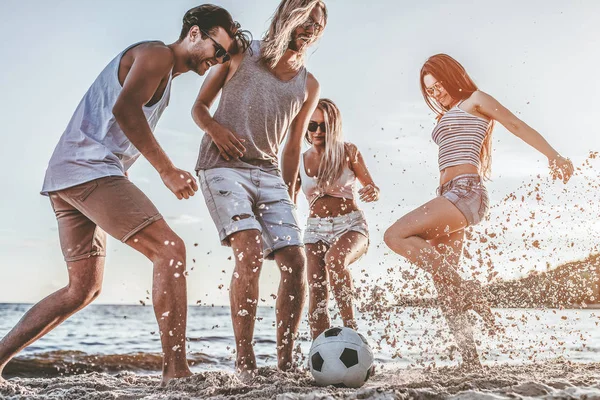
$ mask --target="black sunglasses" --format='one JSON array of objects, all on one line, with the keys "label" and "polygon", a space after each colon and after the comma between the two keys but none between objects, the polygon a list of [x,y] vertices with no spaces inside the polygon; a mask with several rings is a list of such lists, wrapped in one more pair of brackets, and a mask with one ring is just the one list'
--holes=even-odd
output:
[{"label": "black sunglasses", "polygon": [[308,130],[311,132],[316,132],[318,128],[320,128],[322,132],[326,132],[326,127],[325,122],[321,122],[320,124],[314,121],[310,121],[308,125]]},{"label": "black sunglasses", "polygon": [[224,63],[230,60],[230,58],[231,58],[229,54],[222,45],[221,45],[205,31],[201,29],[200,28],[201,33],[202,33],[208,37],[213,41],[215,49],[216,49],[215,56],[215,58],[220,59],[222,58],[222,63]]}]

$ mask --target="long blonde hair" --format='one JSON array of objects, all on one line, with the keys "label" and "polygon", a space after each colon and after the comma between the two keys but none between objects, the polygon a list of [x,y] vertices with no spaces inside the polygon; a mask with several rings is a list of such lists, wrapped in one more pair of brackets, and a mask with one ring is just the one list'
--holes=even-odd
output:
[{"label": "long blonde hair", "polygon": [[[436,78],[453,99],[462,100],[468,99],[478,88],[474,82],[460,63],[451,57],[445,54],[438,54],[429,58],[422,67],[420,74],[420,78],[421,90],[426,103],[436,114],[438,119],[447,111],[443,106],[430,98],[425,88],[424,77],[429,74]],[[479,172],[484,180],[489,180],[491,175],[492,133],[494,126],[494,120],[490,120],[482,147],[480,151],[480,165]]]},{"label": "long blonde hair", "polygon": [[[321,98],[318,103],[317,108],[323,111],[326,129],[325,140],[325,151],[321,159],[317,175],[317,186],[320,192],[324,192],[327,187],[337,181],[341,175],[346,164],[352,155],[346,155],[346,146],[343,139],[342,126],[342,120],[340,111],[333,101],[326,98]],[[312,144],[309,134],[307,131],[305,139]]]},{"label": "long blonde hair", "polygon": [[[325,26],[327,21],[327,8],[322,0],[282,0],[272,17],[271,23],[269,29],[264,35],[262,48],[261,61],[273,69],[276,66],[289,46],[293,31],[310,17],[310,14],[315,6],[320,6],[323,12]],[[305,52],[301,52],[293,63],[292,67],[298,69],[304,65],[304,60]]]}]

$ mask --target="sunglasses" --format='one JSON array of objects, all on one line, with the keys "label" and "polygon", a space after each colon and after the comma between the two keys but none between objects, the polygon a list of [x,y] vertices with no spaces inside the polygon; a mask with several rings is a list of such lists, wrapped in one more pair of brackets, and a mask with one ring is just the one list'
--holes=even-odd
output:
[{"label": "sunglasses", "polygon": [[306,30],[310,28],[311,27],[313,27],[315,34],[315,35],[319,35],[324,28],[322,25],[312,19],[312,17],[309,17],[309,19],[303,23],[301,25],[302,28]]},{"label": "sunglasses", "polygon": [[314,121],[310,121],[308,125],[308,129],[309,131],[314,133],[315,132],[320,128],[322,132],[326,132],[326,127],[325,122],[321,122],[320,124]]},{"label": "sunglasses", "polygon": [[201,29],[200,28],[201,33],[210,38],[213,42],[216,51],[215,52],[215,58],[220,59],[222,59],[222,63],[229,61],[231,57],[229,53],[225,50],[225,48],[221,45],[205,31]]},{"label": "sunglasses", "polygon": [[439,92],[437,93],[441,93],[444,89],[441,83],[443,82],[441,81],[436,81],[431,87],[425,88],[426,93],[430,96],[432,96],[434,95],[436,90]]}]

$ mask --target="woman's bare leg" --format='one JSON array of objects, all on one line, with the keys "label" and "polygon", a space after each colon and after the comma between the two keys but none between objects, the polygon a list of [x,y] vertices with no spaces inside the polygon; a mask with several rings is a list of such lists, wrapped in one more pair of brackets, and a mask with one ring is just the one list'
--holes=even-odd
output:
[{"label": "woman's bare leg", "polygon": [[464,216],[450,201],[443,197],[437,197],[424,205],[410,212],[398,220],[385,232],[384,239],[389,248],[431,274],[434,280],[447,284],[451,284],[457,287],[461,284],[463,280],[453,265],[446,261],[440,252],[427,241],[464,229],[468,224]]},{"label": "woman's bare leg", "polygon": [[[465,300],[469,301],[469,307],[482,316],[488,325],[493,326],[494,322],[493,314],[478,284],[474,281],[463,280],[457,270],[457,263],[453,263],[451,259],[444,256],[444,252],[435,246],[435,240],[463,230],[467,224],[465,217],[450,201],[443,197],[438,197],[402,217],[385,232],[384,240],[391,249],[426,271],[431,273],[436,287],[442,293],[441,297],[449,299],[453,297],[458,300],[451,305],[460,304]],[[467,334],[460,338],[466,348],[473,348],[468,344],[471,335]],[[474,360],[474,355],[466,351],[465,355],[468,360]],[[454,320],[448,323],[455,324]],[[451,295],[457,293],[456,297]],[[460,309],[465,310],[461,305]]]},{"label": "woman's bare leg", "polygon": [[356,329],[357,327],[354,314],[353,300],[354,294],[352,277],[348,266],[352,263],[357,260],[367,251],[368,245],[368,239],[361,233],[351,231],[342,235],[331,247],[325,255],[326,268],[329,274],[329,282],[333,290],[334,296],[338,305],[344,326]]},{"label": "woman's bare leg", "polygon": [[322,241],[315,244],[306,244],[305,247],[307,259],[307,273],[309,288],[309,304],[308,319],[311,331],[311,335],[313,340],[330,327],[330,319],[328,310],[329,294],[329,281],[328,272],[325,265],[325,255],[328,248]]},{"label": "woman's bare leg", "polygon": [[[438,303],[456,342],[464,364],[469,367],[473,367],[477,368],[481,366],[473,333],[473,328],[466,311],[462,310],[460,296],[455,287],[438,281],[434,281],[438,295]],[[458,269],[462,254],[464,241],[464,230],[459,230],[448,235],[439,237],[430,241],[430,244],[435,247],[449,264],[453,265],[455,269]]]}]

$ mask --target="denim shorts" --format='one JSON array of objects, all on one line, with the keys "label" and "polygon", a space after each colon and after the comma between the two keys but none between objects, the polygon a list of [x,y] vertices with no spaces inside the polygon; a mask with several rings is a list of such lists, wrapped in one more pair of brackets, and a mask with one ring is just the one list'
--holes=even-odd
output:
[{"label": "denim shorts", "polygon": [[358,232],[369,239],[368,226],[366,220],[362,211],[354,211],[344,215],[335,217],[321,218],[316,217],[308,218],[304,236],[304,244],[314,244],[321,241],[330,246],[336,242],[344,234],[350,231]]},{"label": "denim shorts", "polygon": [[229,246],[229,236],[236,232],[255,229],[261,232],[263,240],[264,258],[272,258],[274,251],[289,246],[302,246],[301,233],[297,219],[295,206],[290,200],[287,186],[278,174],[268,173],[256,168],[214,168],[198,171],[202,191],[210,214],[216,226],[223,245]]},{"label": "denim shorts", "polygon": [[489,210],[489,200],[487,191],[478,174],[464,174],[456,177],[450,181],[437,188],[437,195],[444,197],[454,204],[465,217],[469,226],[478,224],[487,214]]}]

